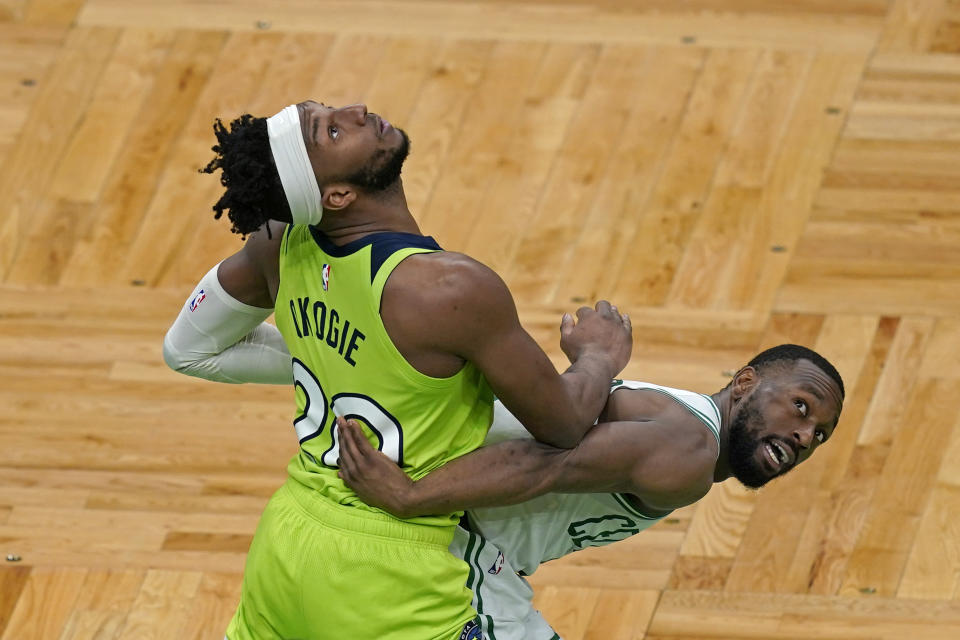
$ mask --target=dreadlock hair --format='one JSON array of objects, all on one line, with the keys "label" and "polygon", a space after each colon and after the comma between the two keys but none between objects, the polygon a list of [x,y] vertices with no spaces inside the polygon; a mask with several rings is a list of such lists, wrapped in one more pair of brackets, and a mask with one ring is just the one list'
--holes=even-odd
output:
[{"label": "dreadlock hair", "polygon": [[763,351],[753,358],[748,364],[760,373],[765,369],[776,363],[795,363],[799,360],[806,359],[822,370],[826,374],[837,384],[840,391],[841,399],[845,398],[845,391],[843,382],[839,373],[833,365],[818,353],[806,347],[793,344],[783,344]]},{"label": "dreadlock hair", "polygon": [[249,114],[245,114],[229,123],[229,131],[220,119],[216,119],[213,127],[218,143],[212,149],[216,155],[200,172],[212,175],[218,168],[222,170],[220,180],[226,191],[213,206],[215,220],[219,219],[225,211],[232,224],[231,231],[245,236],[261,227],[268,219],[275,218],[279,214],[286,219],[289,215],[289,206],[273,159],[269,141],[266,118],[256,118]]}]

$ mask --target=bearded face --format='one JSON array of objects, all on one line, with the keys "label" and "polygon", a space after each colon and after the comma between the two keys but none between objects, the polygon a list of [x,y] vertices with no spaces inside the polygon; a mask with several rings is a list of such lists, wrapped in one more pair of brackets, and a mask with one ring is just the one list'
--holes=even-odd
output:
[{"label": "bearded face", "polygon": [[344,180],[365,190],[369,193],[375,193],[383,190],[397,182],[401,174],[402,167],[410,151],[410,143],[409,138],[403,130],[396,129],[401,136],[401,140],[397,146],[389,149],[379,149],[363,167],[351,175],[345,177]]},{"label": "bearded face", "polygon": [[766,429],[766,420],[757,406],[756,396],[751,396],[741,404],[731,423],[729,439],[729,465],[734,476],[745,486],[756,489],[761,487],[779,474],[770,470],[764,459],[770,439],[762,436]]}]

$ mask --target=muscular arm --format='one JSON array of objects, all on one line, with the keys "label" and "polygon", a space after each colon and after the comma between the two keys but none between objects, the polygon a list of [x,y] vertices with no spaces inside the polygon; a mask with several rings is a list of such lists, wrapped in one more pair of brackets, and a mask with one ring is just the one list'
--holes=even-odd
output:
[{"label": "muscular arm", "polygon": [[444,513],[480,507],[516,504],[549,492],[575,493],[620,492],[634,494],[650,508],[667,510],[691,503],[703,496],[711,485],[716,450],[714,438],[702,426],[673,424],[667,420],[654,420],[647,422],[610,422],[596,425],[574,450],[561,450],[530,440],[510,440],[474,451],[451,462],[415,482],[411,481],[398,467],[369,444],[357,427],[341,422],[342,438],[340,457],[341,475],[364,501],[402,517],[433,513]]},{"label": "muscular arm", "polygon": [[[388,283],[394,290],[384,292],[383,310],[391,303],[390,320],[397,333],[415,337],[416,342],[474,363],[485,376],[496,395],[537,440],[565,448],[575,446],[594,422],[602,409],[609,391],[610,380],[625,366],[630,354],[631,340],[629,323],[603,302],[600,311],[581,309],[579,324],[568,318],[562,327],[563,345],[573,363],[561,376],[537,344],[521,326],[512,297],[504,282],[492,270],[465,256],[447,253],[402,264],[394,274],[404,269],[400,283]],[[417,289],[403,287],[402,282],[416,282]]]}]

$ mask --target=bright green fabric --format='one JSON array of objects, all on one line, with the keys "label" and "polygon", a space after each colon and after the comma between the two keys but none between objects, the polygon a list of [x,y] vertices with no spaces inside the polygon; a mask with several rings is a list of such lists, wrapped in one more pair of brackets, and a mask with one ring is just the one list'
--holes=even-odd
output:
[{"label": "bright green fabric", "polygon": [[240,604],[227,630],[228,640],[455,640],[476,614],[470,606],[471,594],[466,587],[468,565],[448,552],[452,529],[407,523],[372,511],[334,504],[291,478],[270,500],[258,526],[247,559]]}]

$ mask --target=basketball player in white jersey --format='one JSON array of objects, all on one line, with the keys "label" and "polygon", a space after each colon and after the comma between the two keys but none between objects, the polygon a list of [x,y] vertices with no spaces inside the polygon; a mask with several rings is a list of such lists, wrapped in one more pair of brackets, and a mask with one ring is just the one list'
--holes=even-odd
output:
[{"label": "basketball player in white jersey", "polygon": [[532,574],[540,564],[584,548],[618,541],[647,529],[675,509],[698,501],[714,484],[732,476],[748,487],[758,488],[809,458],[833,434],[842,408],[844,389],[840,375],[826,359],[808,348],[782,344],[759,354],[737,373],[729,385],[711,396],[646,383],[615,380],[600,420],[575,450],[561,450],[535,442],[512,415],[497,403],[494,423],[483,448],[459,458],[414,483],[344,420],[339,473],[364,501],[401,516],[468,509],[450,549],[470,564],[469,584],[486,636],[492,640],[549,640],[560,637],[532,606],[532,591],[523,576]]}]

